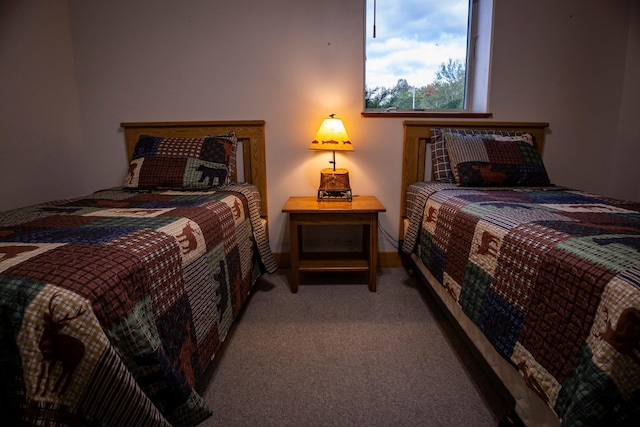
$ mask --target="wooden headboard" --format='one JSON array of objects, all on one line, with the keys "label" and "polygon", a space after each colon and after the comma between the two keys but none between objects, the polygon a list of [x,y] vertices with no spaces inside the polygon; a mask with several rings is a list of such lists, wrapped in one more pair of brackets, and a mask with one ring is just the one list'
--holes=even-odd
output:
[{"label": "wooden headboard", "polygon": [[[510,130],[526,132],[532,134],[535,138],[535,147],[542,157],[544,149],[545,134],[549,124],[545,122],[510,122],[488,121],[467,121],[440,119],[431,120],[408,120],[403,122],[404,130],[402,179],[400,213],[400,238],[403,238],[405,200],[407,188],[413,183],[425,180],[426,162],[428,157],[427,149],[431,139],[431,130],[437,128],[491,130]],[[431,172],[431,179],[433,179],[433,172]]]},{"label": "wooden headboard", "polygon": [[265,120],[236,120],[234,121],[200,121],[178,122],[126,122],[119,125],[124,129],[128,160],[131,160],[136,143],[141,135],[147,135],[165,137],[198,137],[228,133],[234,131],[242,146],[242,158],[244,173],[244,177],[233,177],[234,180],[247,182],[256,186],[261,196],[261,218],[268,219],[265,144]]}]

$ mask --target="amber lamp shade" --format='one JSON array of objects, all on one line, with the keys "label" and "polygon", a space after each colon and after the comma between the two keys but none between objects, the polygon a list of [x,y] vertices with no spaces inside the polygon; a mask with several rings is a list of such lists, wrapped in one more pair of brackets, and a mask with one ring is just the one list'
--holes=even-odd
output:
[{"label": "amber lamp shade", "polygon": [[330,162],[333,166],[332,168],[326,168],[321,170],[321,174],[320,185],[318,191],[318,201],[327,200],[352,200],[348,171],[344,168],[336,169],[335,151],[355,151],[342,121],[331,114],[328,118],[324,119],[316,134],[315,138],[310,144],[309,149],[314,150],[323,150],[332,151],[333,156]]}]

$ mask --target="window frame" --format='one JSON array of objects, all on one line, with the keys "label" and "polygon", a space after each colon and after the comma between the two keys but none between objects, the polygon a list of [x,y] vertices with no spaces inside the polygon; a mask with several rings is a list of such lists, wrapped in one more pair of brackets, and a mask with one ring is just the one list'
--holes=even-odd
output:
[{"label": "window frame", "polygon": [[[486,35],[491,38],[491,24],[493,0],[469,0],[469,7],[468,26],[466,67],[465,71],[464,108],[460,109],[405,109],[390,111],[366,108],[366,91],[367,25],[367,0],[364,0],[363,47],[364,58],[363,65],[362,117],[447,117],[458,118],[487,118],[493,115],[487,111],[488,78],[485,85],[477,80],[476,68],[478,51],[477,44],[479,33],[483,28]],[[490,16],[489,20],[484,19],[484,23],[479,23],[481,6],[485,16]],[[484,95],[484,107],[482,106],[483,102],[478,103],[476,97],[479,93]],[[484,47],[489,49],[485,53],[489,59],[491,41]]]}]

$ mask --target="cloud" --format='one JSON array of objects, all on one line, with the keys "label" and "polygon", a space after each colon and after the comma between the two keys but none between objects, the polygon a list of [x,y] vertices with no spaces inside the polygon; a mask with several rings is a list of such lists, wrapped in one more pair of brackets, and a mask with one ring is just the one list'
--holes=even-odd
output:
[{"label": "cloud", "polygon": [[371,44],[368,50],[366,62],[367,72],[367,86],[371,88],[379,86],[390,87],[395,86],[398,80],[404,78],[412,86],[420,87],[431,83],[435,78],[435,73],[442,63],[448,61],[449,58],[464,60],[466,55],[466,36],[464,40],[449,40],[439,43],[402,39],[392,39],[382,43]]},{"label": "cloud", "polygon": [[406,79],[410,85],[419,87],[431,83],[435,77],[435,72],[441,64],[451,59],[458,59],[464,62],[466,57],[468,0],[458,0],[441,1],[435,0],[377,0],[376,27],[376,38],[372,38],[373,14],[373,0],[368,0],[367,7],[366,53],[367,87],[371,88],[379,86],[394,87],[399,79]]}]

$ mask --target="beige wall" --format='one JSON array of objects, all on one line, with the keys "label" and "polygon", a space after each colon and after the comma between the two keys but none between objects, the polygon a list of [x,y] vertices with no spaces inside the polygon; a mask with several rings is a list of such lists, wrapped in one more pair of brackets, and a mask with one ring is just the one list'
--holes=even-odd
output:
[{"label": "beige wall", "polygon": [[[82,161],[91,167],[71,180],[64,170],[50,174],[48,181],[68,191],[93,190],[119,184],[126,170],[124,142],[117,125],[123,121],[243,119],[266,119],[271,245],[275,252],[287,252],[286,217],[279,211],[289,195],[315,195],[320,169],[328,165],[329,155],[306,150],[322,118],[332,112],[343,118],[357,151],[338,156],[338,165],[349,169],[354,194],[376,194],[389,210],[380,217],[382,225],[395,237],[398,233],[402,119],[362,119],[364,1],[358,0],[295,1],[285,0],[188,1],[168,0],[115,0],[107,2],[69,0],[69,15],[45,30],[59,45],[52,54],[44,40],[32,45],[33,54],[41,59],[55,54],[60,67],[73,69],[50,76],[48,70],[33,69],[31,80],[51,80],[67,88],[61,127],[68,132],[68,138],[50,142],[31,134],[20,141],[39,150],[61,151],[60,163],[75,169],[78,159],[68,154],[68,147],[82,143]],[[551,125],[545,158],[553,182],[640,201],[637,188],[620,183],[640,182],[638,169],[623,168],[640,155],[640,146],[630,132],[632,120],[640,116],[638,84],[633,76],[638,75],[638,9],[633,0],[574,0],[558,1],[496,0],[489,104],[496,120],[549,121]],[[56,127],[58,123],[38,112],[54,103],[40,100],[33,105],[37,112],[25,109],[13,115],[15,121],[43,129]],[[9,188],[6,208],[39,201],[32,189],[37,183],[29,180],[18,189]],[[3,147],[9,143],[11,159],[19,154],[12,141],[17,135],[0,130]],[[57,15],[66,15],[67,4],[61,0],[49,2]],[[0,175],[4,182],[12,176],[3,169],[14,162],[2,156]],[[30,88],[26,83],[11,89],[11,97],[19,97]],[[395,251],[393,244],[381,238],[381,251]],[[24,21],[36,20],[36,11],[18,16]],[[2,96],[0,103],[3,112],[11,106]],[[81,129],[73,119],[79,109]],[[8,45],[15,47],[19,40],[13,36]]]},{"label": "beige wall", "polygon": [[93,187],[83,169],[84,157],[69,13],[66,2],[2,0],[0,6],[0,210],[4,210],[54,199],[69,197],[90,191]]},{"label": "beige wall", "polygon": [[[524,0],[512,1],[499,0],[496,8],[491,96],[491,109],[497,118],[514,119],[525,117],[550,122],[550,133],[545,151],[545,163],[555,183],[605,194],[613,194],[615,190],[609,187],[609,177],[619,174],[640,183],[640,172],[636,170],[617,170],[612,167],[613,154],[618,148],[617,131],[623,94],[627,91],[625,78],[629,39],[630,9],[634,1],[579,0],[559,1],[548,0],[533,2]],[[637,157],[640,153],[639,146],[623,155]],[[637,193],[618,194],[618,196],[638,199]],[[637,76],[640,72],[640,66],[636,59],[634,67]],[[640,113],[636,103],[636,117]],[[640,94],[636,88],[636,100]]]},{"label": "beige wall", "polygon": [[640,118],[640,67],[640,1],[632,1],[629,17],[629,33],[624,78],[624,82],[622,86],[622,101],[620,107],[617,130],[614,134],[615,142],[615,150],[612,160],[612,166],[609,171],[609,183],[607,194],[613,197],[626,198],[640,202],[640,170],[639,163],[640,141],[640,133],[637,126]]}]

